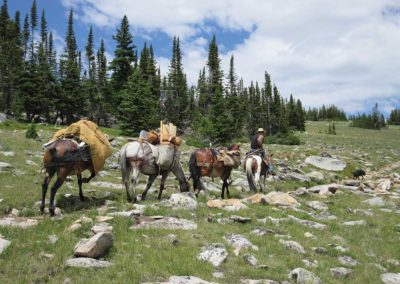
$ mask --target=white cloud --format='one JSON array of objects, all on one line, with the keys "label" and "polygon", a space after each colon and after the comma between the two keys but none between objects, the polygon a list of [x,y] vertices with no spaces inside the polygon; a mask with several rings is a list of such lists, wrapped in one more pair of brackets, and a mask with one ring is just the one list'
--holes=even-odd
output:
[{"label": "white cloud", "polygon": [[[125,13],[136,29],[142,30],[149,35],[153,32],[163,32],[170,36],[176,35],[180,36],[184,53],[183,61],[189,82],[196,83],[199,70],[206,64],[208,41],[218,25],[218,31],[247,31],[250,36],[235,46],[221,46],[221,56],[224,67],[227,71],[230,56],[234,53],[237,72],[248,83],[252,80],[262,82],[265,69],[269,72],[283,95],[288,96],[291,92],[308,106],[333,103],[342,107],[347,111],[359,111],[369,109],[371,103],[376,101],[386,110],[400,104],[400,84],[397,74],[400,69],[400,3],[393,0],[376,1],[372,0],[307,0],[303,1],[293,0],[284,1],[242,0],[219,1],[209,0],[195,1],[173,0],[163,1],[149,0],[144,2],[136,0],[62,0],[64,5],[76,8],[82,21],[102,27],[114,27]],[[157,58],[163,72],[168,70],[168,58]]]}]

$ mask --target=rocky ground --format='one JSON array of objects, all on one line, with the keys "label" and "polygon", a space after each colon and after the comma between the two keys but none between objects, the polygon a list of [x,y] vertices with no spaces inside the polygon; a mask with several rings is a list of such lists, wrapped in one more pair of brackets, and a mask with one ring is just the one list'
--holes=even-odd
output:
[{"label": "rocky ground", "polygon": [[[56,129],[49,126],[40,126],[38,141],[24,139],[26,125],[14,123],[0,124],[0,283],[96,283],[103,281],[110,283],[379,283],[400,283],[400,162],[399,128],[376,131],[350,128],[344,123],[337,123],[337,135],[324,135],[325,122],[307,123],[307,132],[299,134],[304,144],[297,146],[267,145],[268,149],[274,153],[276,176],[267,179],[265,192],[255,194],[250,191],[242,168],[233,171],[231,185],[231,200],[219,200],[221,184],[219,180],[202,179],[208,191],[202,193],[197,200],[192,193],[179,194],[177,181],[170,175],[161,203],[156,199],[159,180],[155,182],[147,200],[134,205],[127,203],[118,168],[118,150],[127,140],[114,130],[106,129],[109,134],[117,137],[113,143],[113,156],[107,161],[104,171],[84,188],[85,202],[80,202],[75,177],[71,177],[58,192],[56,218],[39,214],[40,188],[41,179],[39,175],[42,153],[41,147]],[[192,147],[183,144],[181,162],[188,177],[187,163]],[[368,174],[361,180],[352,179],[351,172],[357,168],[363,168]],[[143,176],[138,186],[139,194],[144,189],[146,180]],[[246,153],[249,146],[243,143],[241,152]]]}]

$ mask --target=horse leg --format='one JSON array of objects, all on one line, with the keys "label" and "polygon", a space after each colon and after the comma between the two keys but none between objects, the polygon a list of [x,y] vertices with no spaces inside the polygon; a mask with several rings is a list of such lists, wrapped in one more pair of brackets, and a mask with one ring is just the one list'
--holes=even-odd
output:
[{"label": "horse leg", "polygon": [[157,177],[157,173],[156,175],[151,175],[148,177],[148,181],[145,189],[143,193],[142,194],[141,200],[145,200],[148,190],[150,189],[153,183]]},{"label": "horse leg", "polygon": [[158,196],[158,200],[161,200],[163,190],[164,190],[165,181],[168,175],[168,172],[163,172],[162,175],[160,187]]},{"label": "horse leg", "polygon": [[55,215],[55,210],[54,201],[57,191],[61,186],[66,178],[68,174],[68,170],[64,168],[60,168],[58,174],[57,179],[53,185],[51,189],[50,199],[49,210],[50,215],[53,216]]},{"label": "horse leg", "polygon": [[82,190],[82,183],[83,183],[82,179],[82,175],[83,174],[79,173],[77,175],[78,180],[79,192],[80,200],[83,201],[84,199],[83,193]]},{"label": "horse leg", "polygon": [[42,184],[42,198],[40,210],[43,214],[45,207],[45,199],[48,187],[49,184],[55,172],[53,171],[47,171],[46,169],[46,176]]},{"label": "horse leg", "polygon": [[139,170],[137,165],[136,165],[132,167],[132,193],[133,197],[132,202],[135,203],[137,202],[136,191],[136,185],[137,179],[139,175]]},{"label": "horse leg", "polygon": [[95,171],[91,169],[90,172],[91,170],[91,176],[90,174],[89,178],[83,178],[82,181],[84,183],[90,183],[88,182],[96,176]]},{"label": "horse leg", "polygon": [[227,194],[227,197],[230,198],[229,186],[228,179],[225,179],[224,182]]},{"label": "horse leg", "polygon": [[128,203],[132,201],[132,199],[129,192],[129,175],[132,169],[131,168],[130,163],[127,163],[126,168],[123,173],[122,176],[122,177],[126,191]]}]

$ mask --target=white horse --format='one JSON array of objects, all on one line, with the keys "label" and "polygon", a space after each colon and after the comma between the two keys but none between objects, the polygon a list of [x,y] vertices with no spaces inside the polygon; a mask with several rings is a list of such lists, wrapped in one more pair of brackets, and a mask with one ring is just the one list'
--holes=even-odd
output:
[{"label": "white horse", "polygon": [[[272,158],[273,154],[266,155],[266,160],[263,161],[262,157],[256,154],[246,156],[245,164],[245,168],[246,174],[250,189],[255,192],[257,192],[257,184],[260,188],[260,191],[264,193],[266,176],[273,173],[273,169]],[[263,183],[261,183],[261,178],[263,175]]]},{"label": "white horse", "polygon": [[140,173],[149,176],[146,188],[142,195],[141,200],[144,200],[149,189],[158,175],[162,175],[158,198],[160,201],[162,194],[166,179],[170,171],[172,171],[180,183],[180,192],[189,191],[189,184],[187,181],[179,161],[180,152],[176,150],[176,152],[170,168],[166,170],[161,170],[156,162],[158,153],[158,147],[146,142],[133,141],[124,145],[120,151],[120,165],[122,176],[122,181],[125,186],[128,201],[132,201],[132,199],[129,193],[129,181],[131,171],[132,173],[132,185],[133,202],[137,202],[135,189],[137,180]]}]

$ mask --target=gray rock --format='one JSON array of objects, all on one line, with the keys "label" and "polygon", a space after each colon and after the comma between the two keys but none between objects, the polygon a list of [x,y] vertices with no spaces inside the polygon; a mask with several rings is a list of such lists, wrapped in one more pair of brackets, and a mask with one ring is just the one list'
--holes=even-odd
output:
[{"label": "gray rock", "polygon": [[320,211],[325,211],[329,209],[327,205],[325,203],[318,201],[309,201],[305,204],[307,204],[307,206],[315,210]]},{"label": "gray rock", "polygon": [[30,160],[26,160],[25,163],[28,165],[34,166],[38,166],[36,162],[35,164],[35,162]]},{"label": "gray rock", "polygon": [[235,255],[239,255],[240,250],[243,248],[251,248],[254,250],[258,250],[258,247],[254,245],[247,239],[242,235],[238,234],[229,234],[224,237],[227,241],[228,243],[234,247],[234,253]]},{"label": "gray rock", "polygon": [[197,207],[197,200],[195,195],[191,192],[185,192],[181,193],[175,193],[171,195],[170,199],[166,200],[161,200],[160,205],[173,208],[174,209],[180,209],[195,210]]},{"label": "gray rock", "polygon": [[319,212],[321,213],[315,214],[312,213],[309,215],[318,220],[325,221],[329,221],[338,219],[337,218],[337,216],[336,216],[331,213],[326,211]]},{"label": "gray rock", "polygon": [[386,284],[400,284],[400,273],[385,273],[381,275],[381,280]]},{"label": "gray rock", "polygon": [[131,211],[121,211],[108,213],[108,215],[115,217],[125,217],[130,218],[134,216],[135,215],[140,215],[135,213],[138,213],[134,210],[129,210]]},{"label": "gray rock", "polygon": [[304,248],[298,242],[289,240],[284,240],[280,239],[279,242],[286,247],[294,251],[299,253],[304,254],[305,252]]},{"label": "gray rock", "polygon": [[342,267],[338,267],[334,268],[331,268],[330,271],[331,275],[336,278],[340,279],[344,279],[348,277],[353,271],[354,270]]},{"label": "gray rock", "polygon": [[301,261],[305,264],[304,265],[310,268],[317,268],[318,266],[318,261],[316,260],[310,260],[312,261],[305,259],[304,259]]},{"label": "gray rock", "polygon": [[98,233],[89,239],[82,239],[76,246],[74,255],[78,257],[88,257],[95,258],[101,256],[112,246],[113,242],[113,236],[111,232],[102,232]]},{"label": "gray rock", "polygon": [[327,225],[319,223],[307,220],[301,219],[291,215],[287,216],[292,220],[305,226],[310,227],[316,229],[325,229]]},{"label": "gray rock", "polygon": [[112,232],[113,228],[114,227],[105,222],[101,222],[103,223],[98,223],[94,225],[91,229],[92,232],[96,234],[98,233],[105,232]]},{"label": "gray rock", "polygon": [[55,235],[52,235],[48,236],[48,241],[50,244],[54,244],[58,241],[58,237]]},{"label": "gray rock", "polygon": [[343,225],[348,226],[364,225],[366,225],[366,221],[364,220],[358,220],[356,221],[349,221],[342,223]]},{"label": "gray rock", "polygon": [[0,255],[4,252],[11,243],[11,242],[5,239],[1,238],[1,235],[0,237]]},{"label": "gray rock", "polygon": [[306,174],[306,176],[310,178],[313,181],[318,182],[322,182],[324,179],[324,175],[320,172],[316,171],[312,171],[312,172]]},{"label": "gray rock", "polygon": [[313,273],[305,269],[301,268],[296,268],[291,271],[290,272],[288,276],[290,280],[294,281],[295,283],[304,284],[317,284],[321,283],[320,278],[318,277]]},{"label": "gray rock", "polygon": [[15,152],[11,151],[4,151],[0,152],[0,154],[4,155],[2,156],[10,157],[14,157],[15,156]]},{"label": "gray rock", "polygon": [[229,219],[235,222],[242,223],[250,223],[252,219],[247,217],[237,216],[238,215],[233,215],[229,217]]},{"label": "gray rock", "polygon": [[376,192],[386,192],[390,190],[391,186],[391,180],[389,179],[384,179],[380,181],[380,182],[375,189]]},{"label": "gray rock", "polygon": [[220,279],[224,278],[224,273],[221,271],[214,271],[212,274],[213,277],[219,279]]},{"label": "gray rock", "polygon": [[387,273],[387,269],[381,265],[376,263],[369,263],[368,265],[377,269],[381,272],[385,273],[386,271]]},{"label": "gray rock", "polygon": [[110,176],[111,175],[108,171],[102,170],[103,171],[99,171],[98,176],[103,177]]},{"label": "gray rock", "polygon": [[329,244],[329,246],[333,247],[335,250],[340,252],[344,253],[349,251],[349,249],[341,246],[339,245],[333,244]]},{"label": "gray rock", "polygon": [[218,243],[214,243],[203,247],[201,253],[196,257],[200,260],[207,261],[211,263],[214,267],[217,267],[222,264],[227,257],[228,253],[223,244]]},{"label": "gray rock", "polygon": [[258,227],[254,230],[250,232],[252,233],[250,234],[253,234],[257,236],[263,236],[267,234],[269,234],[273,235],[277,233],[273,230],[268,228]]},{"label": "gray rock", "polygon": [[94,258],[80,257],[78,258],[71,258],[66,260],[66,266],[72,267],[91,268],[105,268],[109,267],[113,265],[111,262],[93,259]]},{"label": "gray rock", "polygon": [[327,253],[327,249],[326,249],[323,247],[312,247],[312,250],[317,253],[320,254],[325,254]]},{"label": "gray rock", "polygon": [[156,218],[146,217],[148,218],[137,218],[134,220],[134,224],[130,227],[133,229],[147,229],[152,228],[167,229],[174,230],[178,229],[187,230],[196,230],[198,226],[197,225],[197,224],[192,221],[185,219],[181,219],[172,217],[168,217]]},{"label": "gray rock", "polygon": [[254,256],[250,254],[245,254],[243,257],[243,258],[247,264],[249,264],[251,266],[257,266],[257,263],[258,261],[255,256]]},{"label": "gray rock", "polygon": [[314,156],[310,156],[305,159],[305,163],[310,164],[318,168],[330,171],[343,171],[346,166],[346,162],[343,161],[339,159],[328,157]]},{"label": "gray rock", "polygon": [[14,167],[10,164],[5,162],[0,162],[0,173],[3,172],[11,171],[13,168]]},{"label": "gray rock", "polygon": [[367,204],[374,207],[379,207],[391,206],[395,205],[391,202],[385,202],[383,198],[381,197],[373,197],[375,198],[368,199],[362,202],[363,203]]},{"label": "gray rock", "polygon": [[123,185],[121,184],[117,184],[109,182],[99,181],[95,181],[97,182],[93,182],[89,183],[93,186],[98,187],[108,188],[117,189],[125,189]]},{"label": "gray rock", "polygon": [[399,266],[400,265],[400,261],[396,259],[387,259],[386,262],[395,266]]},{"label": "gray rock", "polygon": [[294,172],[290,172],[285,176],[285,180],[295,180],[304,182],[308,182],[312,180],[307,176],[299,173]]},{"label": "gray rock", "polygon": [[20,215],[20,211],[18,209],[14,208],[13,208],[10,213],[10,215],[14,217],[18,217]]},{"label": "gray rock", "polygon": [[19,218],[17,219],[9,217],[4,218],[0,219],[0,227],[10,227],[27,228],[34,226],[35,226],[38,224],[38,220],[34,219],[24,218]]},{"label": "gray rock", "polygon": [[344,180],[343,183],[345,186],[359,187],[361,183],[360,182],[359,180],[349,179],[351,180]]},{"label": "gray rock", "polygon": [[345,266],[352,267],[356,266],[358,263],[358,261],[349,256],[339,256],[338,259],[341,264]]},{"label": "gray rock", "polygon": [[6,121],[7,119],[7,115],[5,113],[1,112],[0,113],[0,123],[2,123]]},{"label": "gray rock", "polygon": [[318,185],[310,188],[306,190],[310,193],[318,193],[319,195],[326,196],[331,195],[335,193],[339,187],[339,185],[337,184],[331,183],[333,184]]}]

